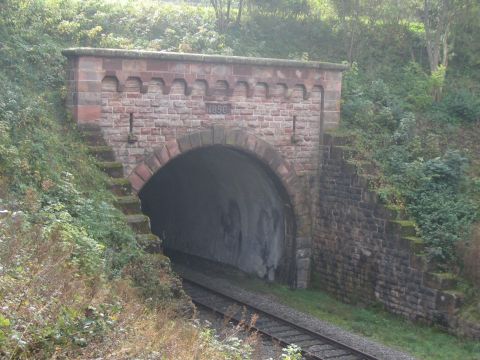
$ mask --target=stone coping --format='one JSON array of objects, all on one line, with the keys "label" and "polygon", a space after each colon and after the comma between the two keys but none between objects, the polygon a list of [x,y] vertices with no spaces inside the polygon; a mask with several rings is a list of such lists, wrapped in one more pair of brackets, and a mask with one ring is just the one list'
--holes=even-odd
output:
[{"label": "stone coping", "polygon": [[265,58],[260,58],[233,56],[214,55],[183,53],[139,50],[110,49],[108,48],[99,48],[79,47],[77,48],[69,48],[62,51],[62,54],[67,57],[89,56],[115,58],[144,59],[153,59],[171,61],[185,61],[206,63],[229,64],[268,66],[307,68],[340,71],[348,70],[348,66],[343,64],[325,62],[305,61],[283,59]]}]

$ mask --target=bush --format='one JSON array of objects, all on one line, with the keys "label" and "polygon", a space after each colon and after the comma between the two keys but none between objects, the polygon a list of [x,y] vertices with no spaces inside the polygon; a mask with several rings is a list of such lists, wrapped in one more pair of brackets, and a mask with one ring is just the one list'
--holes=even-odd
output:
[{"label": "bush", "polygon": [[466,90],[461,90],[457,91],[449,91],[437,106],[444,112],[454,119],[459,122],[473,123],[480,122],[480,97]]},{"label": "bush", "polygon": [[194,308],[182,288],[181,281],[171,270],[169,258],[161,254],[143,254],[134,258],[125,271],[125,274],[132,278],[134,284],[140,291],[144,298],[148,299],[151,306],[156,307],[167,304],[176,307],[181,314],[191,314]]},{"label": "bush", "polygon": [[[425,108],[428,104],[420,94],[428,94],[427,76],[417,82],[412,79],[411,83],[421,84],[416,95],[405,102],[397,95],[403,93],[404,89],[393,89],[381,80],[370,80],[359,74],[357,67],[353,66],[351,70],[345,74],[345,88],[342,108],[343,122],[342,126],[355,134],[356,143],[362,156],[374,162],[379,171],[374,182],[377,191],[383,200],[404,208],[417,224],[419,233],[425,241],[429,257],[443,267],[457,267],[460,262],[456,250],[459,242],[468,240],[472,223],[479,218],[479,208],[473,195],[474,187],[471,180],[467,176],[468,160],[457,151],[452,151],[440,145],[449,134],[431,132],[424,121],[419,122],[417,115],[407,110]],[[420,71],[416,65],[406,69],[406,78]]]},{"label": "bush", "polygon": [[448,151],[441,156],[426,160],[421,157],[422,153],[416,155],[410,150],[405,151],[408,147],[398,145],[386,150],[389,157],[388,166],[384,167],[386,175],[404,201],[407,212],[416,222],[419,233],[425,242],[429,257],[444,268],[450,266],[457,267],[459,263],[456,251],[459,241],[465,241],[469,238],[471,225],[479,216],[478,207],[467,191],[469,187],[469,180],[466,176],[468,160],[457,151]]},{"label": "bush", "polygon": [[[35,358],[49,358],[54,352],[56,346],[71,346],[77,344],[77,340],[89,341],[103,331],[95,329],[99,326],[109,326],[105,322],[110,318],[110,312],[106,312],[102,319],[87,316],[82,312],[97,294],[97,290],[102,282],[101,249],[97,248],[98,244],[84,234],[75,234],[81,230],[57,217],[55,225],[41,224],[32,224],[24,213],[3,210],[0,222],[0,294],[2,294],[2,306],[0,310],[0,354],[16,359]],[[87,320],[91,325],[87,329]]]}]

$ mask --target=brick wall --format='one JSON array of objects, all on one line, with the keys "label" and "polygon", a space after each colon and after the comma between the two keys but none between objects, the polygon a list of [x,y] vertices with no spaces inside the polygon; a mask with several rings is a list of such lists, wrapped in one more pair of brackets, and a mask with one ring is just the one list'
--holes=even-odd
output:
[{"label": "brick wall", "polygon": [[412,223],[403,219],[402,214],[388,209],[381,204],[376,194],[368,190],[366,179],[357,174],[356,168],[345,160],[351,150],[345,146],[345,139],[327,135],[325,139],[324,152],[321,175],[319,181],[318,216],[316,220],[313,241],[313,268],[315,283],[346,302],[381,303],[388,310],[411,319],[420,320],[449,327],[456,314],[461,301],[461,295],[449,290],[451,282],[437,274],[431,272],[422,253],[423,246],[421,240],[415,236],[415,230]]},{"label": "brick wall", "polygon": [[[99,124],[108,145],[114,149],[116,160],[122,162],[126,178],[130,179],[135,189],[139,190],[152,174],[172,158],[195,147],[219,144],[236,147],[252,154],[272,169],[288,192],[295,217],[296,272],[297,286],[307,287],[310,268],[312,222],[315,196],[311,190],[318,178],[319,152],[322,130],[337,127],[339,120],[342,72],[346,67],[337,64],[271,59],[262,59],[137,51],[83,48],[66,50],[64,54],[69,58],[67,83],[68,89],[67,104],[78,124]],[[219,104],[229,109],[225,114],[207,111],[208,104]]]},{"label": "brick wall", "polygon": [[[338,126],[342,65],[268,59],[253,59],[229,57],[123,51],[100,49],[77,49],[64,52],[69,58],[69,92],[68,103],[78,123],[96,122],[100,124],[108,142],[115,150],[117,157],[125,166],[126,175],[130,173],[137,164],[156,147],[190,132],[210,128],[215,124],[244,129],[258,136],[272,145],[293,164],[299,176],[315,171],[321,127],[330,128]],[[213,115],[207,113],[205,105],[210,102],[231,104],[231,115]],[[130,114],[133,114],[133,133],[138,141],[128,144]],[[295,135],[293,130],[294,116],[296,120]]]}]

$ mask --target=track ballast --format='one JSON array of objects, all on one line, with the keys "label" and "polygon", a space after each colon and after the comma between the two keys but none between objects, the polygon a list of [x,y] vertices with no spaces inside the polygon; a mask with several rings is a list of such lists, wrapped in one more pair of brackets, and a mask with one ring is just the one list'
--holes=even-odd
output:
[{"label": "track ballast", "polygon": [[217,290],[212,289],[189,279],[183,278],[184,289],[196,305],[206,308],[222,316],[229,318],[233,321],[238,322],[242,321],[247,322],[254,316],[258,317],[254,323],[249,325],[251,329],[279,343],[284,346],[291,344],[295,344],[301,347],[303,355],[306,359],[325,360],[378,360],[378,358],[349,346],[311,330],[305,328],[262,310],[257,308],[251,304],[246,304],[240,300],[234,298]]}]

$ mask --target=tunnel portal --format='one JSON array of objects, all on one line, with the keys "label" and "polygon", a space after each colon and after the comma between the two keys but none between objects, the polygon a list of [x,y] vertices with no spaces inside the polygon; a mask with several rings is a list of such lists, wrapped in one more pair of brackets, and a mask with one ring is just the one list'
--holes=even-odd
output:
[{"label": "tunnel portal", "polygon": [[153,175],[140,192],[142,209],[151,219],[152,231],[164,240],[164,249],[195,256],[233,266],[243,271],[271,281],[292,282],[294,275],[292,260],[288,258],[288,254],[293,254],[293,231],[294,223],[288,196],[274,173],[265,165],[251,155],[239,150],[219,145],[194,150],[175,158]]}]

